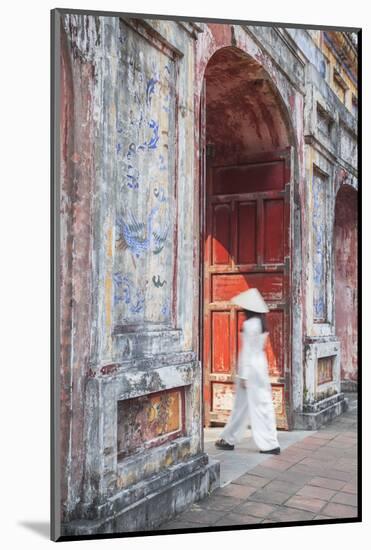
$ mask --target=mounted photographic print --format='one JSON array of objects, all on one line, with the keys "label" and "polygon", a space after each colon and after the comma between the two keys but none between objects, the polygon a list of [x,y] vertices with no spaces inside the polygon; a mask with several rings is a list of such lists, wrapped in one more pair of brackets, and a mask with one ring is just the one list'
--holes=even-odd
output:
[{"label": "mounted photographic print", "polygon": [[52,11],[52,120],[53,270],[52,454],[52,540],[194,532],[361,521],[358,461],[358,267],[358,122],[360,29],[237,21],[58,9]]}]

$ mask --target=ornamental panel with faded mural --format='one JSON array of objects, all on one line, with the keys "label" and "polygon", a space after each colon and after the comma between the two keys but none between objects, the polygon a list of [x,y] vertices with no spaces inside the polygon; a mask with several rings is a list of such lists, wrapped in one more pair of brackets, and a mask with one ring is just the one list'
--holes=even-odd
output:
[{"label": "ornamental panel with faded mural", "polygon": [[174,227],[172,215],[174,196],[175,148],[175,93],[176,69],[174,61],[157,49],[144,37],[121,20],[120,25],[119,81],[116,138],[116,151],[118,170],[116,197],[116,249],[113,278],[114,286],[114,316],[116,325],[148,322],[170,324],[171,304],[171,291],[173,272],[173,235]]},{"label": "ornamental panel with faded mural", "polygon": [[316,172],[313,178],[313,250],[314,294],[313,298],[314,306],[314,322],[324,322],[327,320],[326,287],[327,274],[326,253],[327,246],[326,215],[326,179]]}]

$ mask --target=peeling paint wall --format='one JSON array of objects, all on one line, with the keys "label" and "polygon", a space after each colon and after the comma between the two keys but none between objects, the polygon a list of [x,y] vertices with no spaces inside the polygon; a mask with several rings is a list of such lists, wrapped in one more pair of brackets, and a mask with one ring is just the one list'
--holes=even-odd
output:
[{"label": "peeling paint wall", "polygon": [[[306,260],[303,264],[306,297],[304,312],[305,317],[304,362],[304,407],[313,407],[323,399],[341,395],[342,346],[341,342],[343,338],[335,317],[336,293],[337,293],[335,277],[337,266],[335,205],[335,199],[339,188],[346,182],[357,190],[357,119],[350,103],[339,96],[334,80],[334,71],[343,72],[347,70],[346,65],[353,62],[352,71],[356,75],[356,58],[343,57],[342,62],[333,44],[331,56],[328,49],[331,46],[323,32],[316,36],[313,43],[306,34],[290,30],[290,33],[300,45],[304,53],[312,62],[306,66],[306,99],[304,123],[306,160],[305,159],[307,184],[305,199],[308,223],[304,224]],[[331,362],[331,376],[324,382],[320,382],[324,361]],[[356,86],[348,81],[349,86],[356,94]],[[357,207],[357,200],[351,204],[355,214]],[[340,41],[345,40],[354,53],[348,39],[338,37]]]},{"label": "peeling paint wall", "polygon": [[61,183],[61,274],[61,346],[60,351],[61,373],[61,461],[63,465],[62,478],[62,511],[68,515],[71,510],[78,510],[80,505],[84,471],[84,427],[85,403],[83,398],[91,343],[92,310],[91,297],[92,245],[91,241],[92,203],[94,180],[94,137],[91,124],[92,116],[92,89],[93,67],[89,60],[83,63],[73,59],[73,51],[64,33],[62,33],[61,56],[61,144],[62,150],[60,171]]},{"label": "peeling paint wall", "polygon": [[358,333],[357,296],[358,292],[357,261],[358,256],[357,251],[357,193],[349,184],[341,187],[337,195],[336,200],[334,233],[335,277],[335,313],[336,332],[339,338],[341,347],[341,381],[349,381],[356,384],[358,379],[358,359],[357,355],[358,349],[357,343]]},{"label": "peeling paint wall", "polygon": [[[68,532],[70,520],[106,521],[115,509],[136,504],[137,496],[130,487],[158,475],[158,490],[164,483],[164,471],[170,486],[183,471],[185,497],[177,502],[178,509],[185,505],[196,491],[199,496],[217,482],[216,469],[202,452],[201,393],[201,372],[196,352],[192,346],[195,336],[193,295],[197,299],[198,281],[193,278],[194,233],[189,221],[194,211],[194,193],[190,182],[194,181],[195,160],[189,153],[188,143],[194,134],[194,95],[189,76],[193,70],[195,31],[192,26],[162,23],[159,28],[134,19],[65,15],[61,19],[62,55],[61,131],[63,140],[61,175],[63,193],[61,206],[62,242],[62,327],[64,338],[61,351],[62,375],[65,381],[62,396],[62,496],[64,529]],[[197,490],[192,484],[195,478],[205,479]],[[182,270],[178,265],[178,257],[182,257]]]}]

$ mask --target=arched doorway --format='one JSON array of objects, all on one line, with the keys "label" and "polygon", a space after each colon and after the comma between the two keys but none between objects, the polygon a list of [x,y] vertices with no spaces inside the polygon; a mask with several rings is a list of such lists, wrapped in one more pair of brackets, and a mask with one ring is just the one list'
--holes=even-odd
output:
[{"label": "arched doorway", "polygon": [[287,430],[290,426],[291,365],[290,356],[291,341],[290,304],[290,134],[285,110],[272,82],[262,67],[245,53],[233,47],[219,49],[212,57],[206,67],[204,83],[204,136],[206,154],[204,176],[203,279],[203,353],[204,375],[204,409],[206,426],[223,424],[229,416],[233,400],[234,386],[233,382],[239,348],[239,333],[244,313],[229,302],[232,296],[250,287],[258,287],[269,305],[268,324],[270,335],[267,351],[278,426]]},{"label": "arched doorway", "polygon": [[340,341],[341,357],[341,377],[342,389],[354,391],[357,387],[357,256],[357,191],[349,185],[343,185],[337,193],[335,207],[334,238],[335,264],[335,324],[336,334]]}]

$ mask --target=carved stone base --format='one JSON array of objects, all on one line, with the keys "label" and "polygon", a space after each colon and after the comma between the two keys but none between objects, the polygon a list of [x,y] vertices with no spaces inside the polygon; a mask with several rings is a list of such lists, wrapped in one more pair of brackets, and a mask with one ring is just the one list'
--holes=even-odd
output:
[{"label": "carved stone base", "polygon": [[327,398],[312,404],[306,406],[304,411],[299,413],[298,412],[294,413],[294,429],[315,430],[319,429],[323,425],[344,412],[348,409],[348,399],[344,397],[343,392]]},{"label": "carved stone base", "polygon": [[350,392],[348,393],[353,393],[358,391],[358,383],[357,381],[349,380],[342,380],[341,383],[341,391],[345,393]]}]

